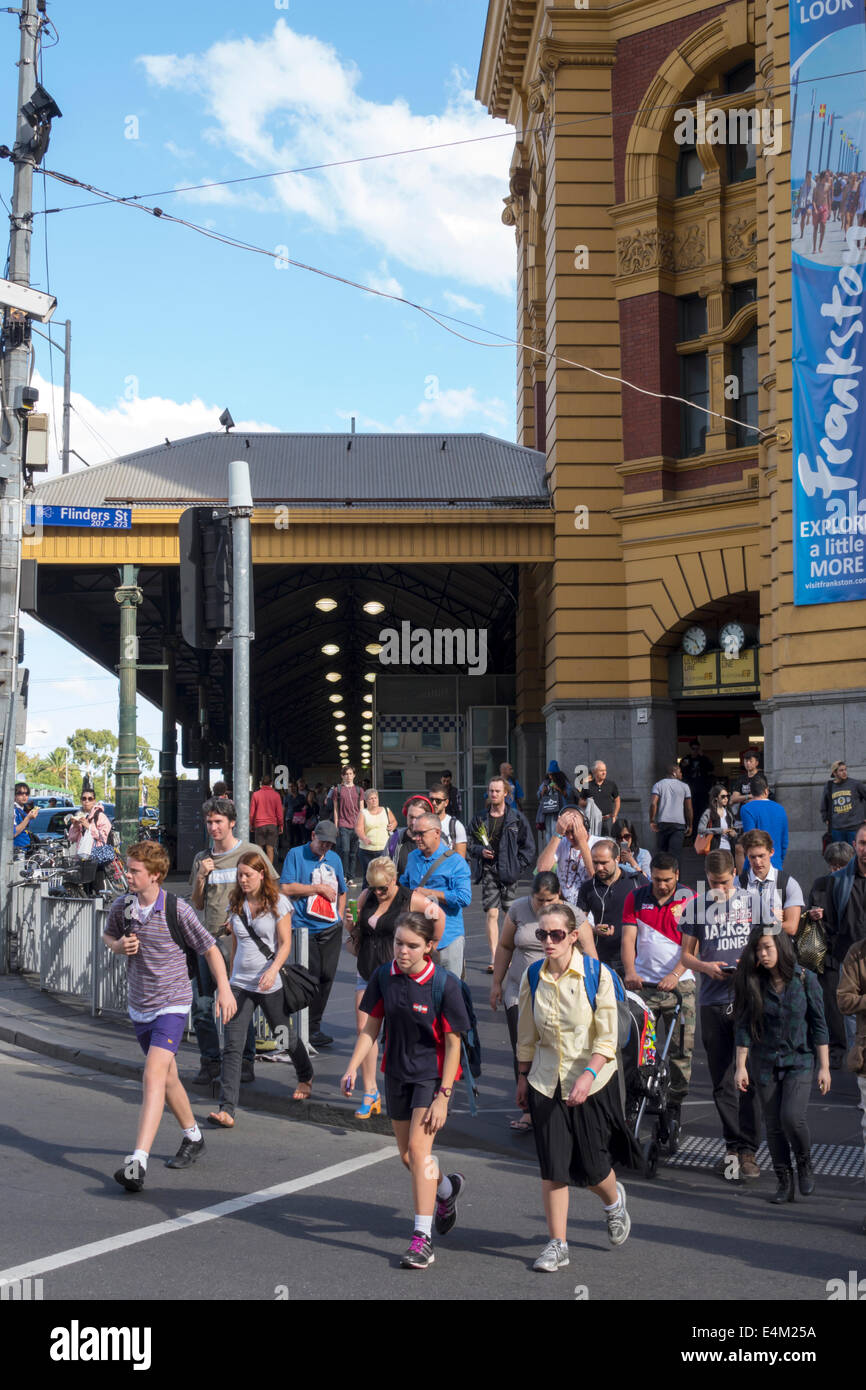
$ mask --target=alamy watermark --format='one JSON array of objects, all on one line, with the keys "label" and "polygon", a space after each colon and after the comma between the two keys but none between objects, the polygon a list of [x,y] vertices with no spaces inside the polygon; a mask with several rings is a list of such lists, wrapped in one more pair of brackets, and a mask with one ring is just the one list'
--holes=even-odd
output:
[{"label": "alamy watermark", "polygon": [[379,631],[378,640],[382,645],[377,657],[383,666],[467,666],[469,675],[484,675],[487,669],[488,629],[425,629],[412,627],[411,622],[403,620],[398,631],[395,627]]},{"label": "alamy watermark", "polygon": [[761,146],[764,157],[780,154],[782,135],[782,114],[781,109],[720,107],[709,107],[704,99],[698,99],[695,109],[679,107],[674,114],[674,140],[679,145],[717,144]]}]

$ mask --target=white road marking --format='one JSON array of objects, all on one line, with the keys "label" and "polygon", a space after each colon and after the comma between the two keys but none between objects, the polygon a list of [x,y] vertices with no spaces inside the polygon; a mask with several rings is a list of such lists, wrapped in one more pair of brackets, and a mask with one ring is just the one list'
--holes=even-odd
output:
[{"label": "white road marking", "polygon": [[398,1154],[398,1148],[394,1143],[383,1148],[272,1187],[236,1197],[198,1211],[64,1251],[5,1270],[0,1270],[0,1280],[8,1283],[42,1275],[56,1269],[111,1253],[116,1250],[225,1217],[259,1204],[271,1201],[344,1176]]}]

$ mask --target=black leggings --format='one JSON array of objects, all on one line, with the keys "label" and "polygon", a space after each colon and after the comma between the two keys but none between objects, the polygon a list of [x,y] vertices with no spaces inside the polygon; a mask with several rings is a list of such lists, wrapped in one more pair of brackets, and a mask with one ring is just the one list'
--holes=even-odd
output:
[{"label": "black leggings", "polygon": [[[272,1030],[284,1028],[288,1034],[290,1016],[286,1010],[283,990],[265,994],[246,990],[233,984],[232,991],[238,1006],[236,1014],[225,1026],[225,1033],[221,1077],[220,1109],[234,1116],[239,1096],[242,1055],[248,1024],[257,1005],[261,1006]],[[314,1075],[309,1055],[299,1036],[289,1051],[299,1082],[310,1082]]]},{"label": "black leggings", "polygon": [[775,1168],[788,1168],[792,1166],[792,1149],[794,1159],[800,1161],[810,1158],[811,1141],[806,1118],[812,1079],[812,1070],[776,1069],[770,1082],[761,1083],[758,1088],[764,1112],[768,1148]]}]

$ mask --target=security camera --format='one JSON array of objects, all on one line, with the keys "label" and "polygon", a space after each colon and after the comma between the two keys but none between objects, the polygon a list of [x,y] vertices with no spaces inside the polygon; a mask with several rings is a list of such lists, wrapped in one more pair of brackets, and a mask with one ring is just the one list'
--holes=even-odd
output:
[{"label": "security camera", "polygon": [[57,306],[56,297],[30,288],[5,279],[0,279],[0,306],[16,309],[41,322],[47,322],[52,318]]}]

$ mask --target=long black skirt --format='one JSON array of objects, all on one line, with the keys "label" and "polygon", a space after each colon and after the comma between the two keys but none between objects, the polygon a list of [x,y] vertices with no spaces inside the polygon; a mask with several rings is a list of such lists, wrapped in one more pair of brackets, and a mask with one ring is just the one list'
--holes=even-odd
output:
[{"label": "long black skirt", "polygon": [[528,1096],[541,1177],[556,1184],[567,1184],[578,1187],[593,1187],[602,1183],[615,1165],[638,1167],[641,1156],[634,1139],[627,1127],[621,1104],[617,1079],[615,1074],[601,1091],[588,1097],[582,1105],[566,1106],[559,1082],[553,1097],[548,1097],[528,1085]]}]

